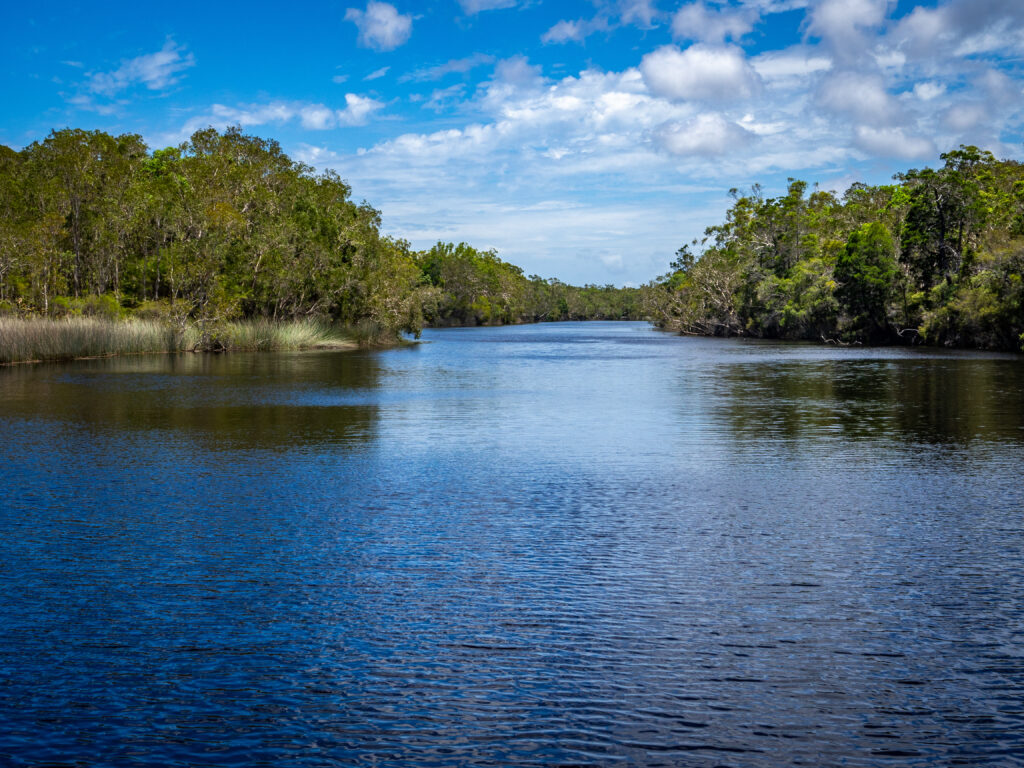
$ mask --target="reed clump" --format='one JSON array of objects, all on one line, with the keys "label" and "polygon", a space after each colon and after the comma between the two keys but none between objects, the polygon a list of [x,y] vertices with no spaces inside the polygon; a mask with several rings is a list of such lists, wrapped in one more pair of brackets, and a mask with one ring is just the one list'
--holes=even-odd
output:
[{"label": "reed clump", "polygon": [[114,321],[83,317],[71,317],[63,319],[45,319],[0,317],[0,363],[6,363],[42,360],[67,360],[76,358],[147,353],[162,353],[186,349],[190,341],[188,330],[179,330],[157,322],[142,320]]},{"label": "reed clump", "polygon": [[323,321],[312,319],[295,320],[282,322],[264,318],[227,322],[212,334],[211,338],[224,349],[231,350],[277,351],[318,348],[351,349],[358,347],[358,341],[354,336]]},{"label": "reed clump", "polygon": [[193,351],[258,350],[291,350],[315,348],[353,349],[359,346],[356,337],[317,320],[277,321],[260,319],[225,322],[215,327],[171,324],[157,320],[133,318],[118,320],[76,316],[64,318],[0,317],[0,364],[35,361],[59,361],[80,358]]}]

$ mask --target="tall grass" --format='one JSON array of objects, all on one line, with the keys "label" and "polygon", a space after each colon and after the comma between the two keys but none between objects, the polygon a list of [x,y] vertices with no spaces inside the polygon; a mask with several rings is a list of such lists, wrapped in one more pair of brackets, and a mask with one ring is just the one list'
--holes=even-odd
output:
[{"label": "tall grass", "polygon": [[278,350],[312,348],[356,348],[357,341],[326,324],[313,321],[276,322],[267,320],[237,321],[218,326],[213,333],[188,326],[183,329],[153,320],[130,319],[122,321],[80,317],[61,319],[29,319],[0,317],[0,364],[44,360],[68,360],[77,358],[135,354],[179,352],[206,348],[236,350]]},{"label": "tall grass", "polygon": [[0,363],[6,363],[39,360],[63,360],[85,357],[178,351],[188,348],[189,335],[161,323],[143,320],[114,321],[80,317],[64,319],[25,319],[0,317]]},{"label": "tall grass", "polygon": [[287,350],[317,348],[353,348],[357,346],[357,339],[324,322],[316,320],[298,320],[283,322],[260,318],[249,320],[230,322],[219,328],[214,337],[226,350]]}]

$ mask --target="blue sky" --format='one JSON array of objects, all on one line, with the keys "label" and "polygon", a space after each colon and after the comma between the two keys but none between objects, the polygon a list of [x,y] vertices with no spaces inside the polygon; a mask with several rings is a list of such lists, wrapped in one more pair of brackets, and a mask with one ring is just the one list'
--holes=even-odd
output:
[{"label": "blue sky", "polygon": [[720,220],[729,203],[727,190],[759,182],[773,196],[794,176],[841,192],[854,181],[883,182],[902,169],[940,164],[939,154],[962,143],[977,144],[1002,157],[1024,160],[1024,2],[1020,0],[952,0],[926,3],[879,0],[750,0],[679,2],[672,0],[447,0],[435,3],[343,1],[335,3],[246,3],[241,9],[218,3],[132,4],[10,6],[0,33],[1,94],[0,143],[19,148],[63,126],[140,133],[152,148],[180,143],[196,128],[237,124],[254,134],[278,139],[289,154],[319,169],[333,168],[351,183],[354,196],[382,209],[386,231],[424,249],[437,240],[468,241],[536,273],[573,282],[638,284],[664,272],[676,248]]}]

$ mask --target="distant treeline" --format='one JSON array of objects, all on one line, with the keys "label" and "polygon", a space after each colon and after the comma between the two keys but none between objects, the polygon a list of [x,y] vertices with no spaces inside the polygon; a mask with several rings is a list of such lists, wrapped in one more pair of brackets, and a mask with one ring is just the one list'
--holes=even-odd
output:
[{"label": "distant treeline", "polygon": [[942,155],[945,165],[940,169],[912,170],[896,175],[894,184],[878,186],[855,184],[841,197],[816,189],[809,194],[806,182],[791,180],[786,196],[766,199],[757,186],[748,195],[731,190],[734,202],[722,224],[708,228],[703,239],[680,249],[669,274],[642,288],[644,312],[664,328],[691,334],[837,341],[841,343],[917,343],[1013,350],[1024,347],[1024,166],[1014,161],[1001,161],[971,145]]},{"label": "distant treeline", "polygon": [[349,186],[333,172],[320,173],[285,156],[277,142],[246,135],[234,127],[222,133],[212,128],[197,132],[183,145],[150,151],[140,137],[64,128],[18,152],[0,145],[0,312],[24,315],[137,315],[216,331],[218,324],[237,318],[321,319],[352,327],[368,327],[376,336],[418,331],[426,324],[514,323],[545,320],[637,317],[640,291],[593,286],[577,287],[522,274],[521,269],[466,245],[439,244],[425,253],[412,250],[407,242],[380,233],[380,213],[368,205],[351,202]]},{"label": "distant treeline", "polygon": [[423,305],[426,321],[434,325],[502,324],[564,320],[618,319],[636,319],[640,317],[640,289],[590,285],[571,286],[554,279],[545,280],[535,275],[524,277],[521,268],[502,261],[493,251],[479,251],[465,244],[456,245],[440,243],[427,251],[413,254],[425,282],[434,289]]}]

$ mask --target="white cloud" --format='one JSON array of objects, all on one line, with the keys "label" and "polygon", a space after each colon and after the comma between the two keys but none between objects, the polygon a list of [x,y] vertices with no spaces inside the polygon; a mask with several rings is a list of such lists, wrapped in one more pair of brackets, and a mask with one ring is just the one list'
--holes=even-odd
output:
[{"label": "white cloud", "polygon": [[824,0],[811,8],[809,30],[813,34],[832,41],[836,41],[852,34],[861,29],[877,27],[884,21],[890,0]]},{"label": "white cloud", "polygon": [[735,152],[752,139],[752,134],[737,124],[727,120],[717,113],[700,114],[684,124],[667,124],[658,130],[655,137],[658,144],[668,152],[675,155],[720,155],[727,152]]},{"label": "white cloud", "polygon": [[946,92],[946,86],[942,83],[923,81],[915,84],[913,88],[913,92],[916,97],[922,101],[930,101],[942,95]]},{"label": "white cloud", "polygon": [[384,66],[374,71],[367,75],[362,79],[365,81],[370,81],[382,78],[387,74],[391,67],[389,66]]},{"label": "white cloud", "polygon": [[866,33],[877,28],[884,23],[891,0],[824,0],[812,7],[809,13],[808,33],[823,40],[835,56],[846,61],[862,59],[865,50],[870,47]]},{"label": "white cloud", "polygon": [[282,125],[297,120],[303,129],[318,131],[328,130],[342,126],[353,126],[364,125],[373,113],[383,108],[386,104],[372,98],[350,93],[345,96],[346,106],[341,109],[331,108],[323,104],[277,100],[262,104],[252,104],[233,106],[214,103],[206,113],[190,118],[177,133],[160,136],[160,144],[176,143],[189,137],[194,132],[211,126],[220,130],[236,124],[244,128],[273,124]]},{"label": "white cloud", "polygon": [[445,165],[455,159],[480,156],[487,153],[494,147],[508,127],[492,124],[470,124],[461,129],[448,129],[426,134],[409,133],[381,143],[362,154],[402,162],[436,167]]},{"label": "white cloud", "polygon": [[951,37],[950,25],[945,9],[918,7],[900,21],[892,35],[897,44],[919,55],[923,53],[930,53],[937,44],[945,38]]},{"label": "white cloud", "polygon": [[590,21],[582,20],[563,20],[558,22],[546,31],[541,37],[542,43],[552,43],[581,42],[596,29]]},{"label": "white cloud", "polygon": [[695,100],[724,101],[751,97],[759,89],[760,78],[744,57],[742,50],[734,46],[709,46],[697,44],[682,51],[674,46],[665,46],[643,57],[640,67],[645,82],[653,94],[673,100]]},{"label": "white cloud", "polygon": [[907,160],[926,159],[934,157],[936,153],[936,146],[930,139],[918,136],[909,135],[901,128],[888,128],[878,129],[866,126],[859,126],[855,132],[854,142],[857,147],[876,157],[887,157]]},{"label": "white cloud", "polygon": [[526,57],[521,55],[499,61],[496,65],[492,83],[520,87],[533,86],[542,82],[541,67],[536,65],[530,65]]},{"label": "white cloud", "polygon": [[983,92],[989,101],[1010,106],[1020,106],[1021,100],[1021,85],[1019,81],[1014,81],[1003,72],[987,67],[981,74],[974,79],[973,85],[979,92]]},{"label": "white cloud", "polygon": [[964,38],[955,49],[954,54],[964,57],[980,54],[993,53],[1001,50],[1018,48],[1021,41],[1021,36],[1011,29],[1011,23],[1009,19],[1001,19],[991,26],[980,30]]},{"label": "white cloud", "polygon": [[193,66],[195,62],[192,54],[169,38],[159,51],[123,61],[119,68],[110,72],[92,73],[86,85],[91,92],[104,96],[112,96],[138,84],[144,85],[148,90],[162,90],[178,82],[180,73]]},{"label": "white cloud", "polygon": [[728,39],[737,40],[751,31],[757,18],[757,13],[752,9],[733,10],[729,9],[717,9],[711,10],[701,1],[681,6],[673,17],[672,26],[673,38],[683,40],[692,40],[710,43],[721,43]]},{"label": "white cloud", "polygon": [[312,130],[324,130],[333,127],[334,123],[334,111],[321,104],[302,107],[298,110],[302,126],[304,128]]},{"label": "white cloud", "polygon": [[759,136],[774,135],[781,134],[790,129],[791,127],[785,120],[767,121],[760,121],[751,113],[747,113],[737,121],[737,124],[746,131]]},{"label": "white cloud", "polygon": [[635,24],[644,28],[650,28],[654,26],[654,20],[658,17],[659,13],[651,0],[619,0],[619,12],[622,23],[627,24]]},{"label": "white cloud", "polygon": [[830,74],[822,83],[817,95],[817,103],[829,111],[850,117],[863,124],[877,125],[890,124],[902,118],[902,111],[898,103],[886,90],[884,80],[879,76],[847,71]]},{"label": "white cloud", "polygon": [[361,96],[349,92],[345,95],[346,107],[335,112],[339,125],[351,126],[364,125],[370,116],[384,107],[384,103],[373,98]]},{"label": "white cloud", "polygon": [[98,101],[91,95],[78,94],[71,96],[62,93],[65,97],[67,102],[76,108],[95,112],[102,115],[112,115],[117,113],[130,102],[126,100],[119,100],[112,102],[102,100]]},{"label": "white cloud", "polygon": [[423,106],[436,112],[441,112],[446,110],[453,104],[460,102],[463,99],[466,88],[464,83],[459,83],[447,88],[434,90],[428,99],[424,102]]},{"label": "white cloud", "polygon": [[336,84],[343,84],[348,81],[349,77],[348,75],[340,74],[332,77],[332,82]]},{"label": "white cloud", "polygon": [[902,51],[883,48],[878,48],[873,53],[873,57],[878,67],[882,70],[899,70],[903,68],[907,61],[907,57]]},{"label": "white cloud", "polygon": [[[533,153],[586,164],[604,162],[603,158],[614,157],[616,162],[643,142],[643,133],[681,113],[677,107],[647,95],[639,72],[633,69],[620,73],[606,73],[589,70],[551,85],[540,76],[539,70],[521,57],[499,62],[493,79],[484,85],[476,101],[476,107],[493,116],[493,121],[425,134],[407,134],[377,145],[369,153],[402,159],[405,164],[444,164],[455,158],[491,158],[502,153]],[[453,97],[458,94],[447,89],[435,93],[431,100]],[[579,164],[565,168],[581,169]]]},{"label": "white cloud", "polygon": [[762,15],[772,14],[804,9],[813,4],[814,0],[742,0],[743,6],[755,9]]},{"label": "white cloud", "polygon": [[483,11],[510,8],[516,6],[516,0],[459,0],[459,4],[466,15],[473,15]]},{"label": "white cloud", "polygon": [[541,41],[546,44],[551,43],[561,44],[571,42],[582,43],[591,35],[598,32],[610,32],[623,25],[634,25],[646,30],[656,27],[655,21],[660,15],[652,0],[619,0],[614,6],[607,0],[594,0],[599,9],[595,16],[589,19],[561,20],[548,29],[541,37]]},{"label": "white cloud", "polygon": [[991,119],[987,108],[983,104],[975,102],[958,104],[951,107],[943,114],[943,123],[951,129],[958,132],[968,131],[986,123]]},{"label": "white cloud", "polygon": [[[212,105],[208,113],[191,118],[186,122],[177,136],[177,141],[186,138],[195,132],[211,126],[220,130],[232,125],[247,127],[276,123],[281,124],[293,119],[301,111],[301,106],[297,109],[295,105],[279,101],[263,104],[252,104],[233,107],[220,104]],[[306,105],[314,108],[319,105]]]},{"label": "white cloud", "polygon": [[353,22],[359,30],[359,45],[380,51],[390,51],[404,44],[411,37],[412,25],[412,16],[400,14],[392,4],[370,0],[364,11],[354,8],[347,9],[344,20]]},{"label": "white cloud", "polygon": [[615,272],[619,272],[623,271],[625,264],[622,253],[617,251],[603,253],[598,255],[599,260],[608,268]]},{"label": "white cloud", "polygon": [[948,58],[951,51],[957,57],[967,57],[998,52],[1024,54],[1024,4],[1016,0],[950,0],[933,8],[917,7],[899,22],[889,36],[894,43],[915,57],[923,59]]},{"label": "white cloud", "polygon": [[751,59],[751,65],[761,78],[768,84],[779,84],[798,87],[806,87],[811,78],[832,68],[832,60],[813,49],[790,49],[788,50],[766,52]]},{"label": "white cloud", "polygon": [[338,163],[344,158],[335,151],[323,147],[319,147],[301,142],[297,147],[290,152],[291,156],[298,161],[312,165],[323,165],[329,163]]},{"label": "white cloud", "polygon": [[421,68],[404,75],[400,78],[400,82],[415,81],[428,81],[439,80],[449,74],[455,73],[464,74],[479,66],[493,63],[496,59],[492,54],[476,53],[471,56],[459,59],[452,59],[445,63],[436,66]]}]

